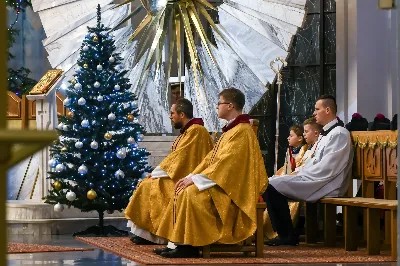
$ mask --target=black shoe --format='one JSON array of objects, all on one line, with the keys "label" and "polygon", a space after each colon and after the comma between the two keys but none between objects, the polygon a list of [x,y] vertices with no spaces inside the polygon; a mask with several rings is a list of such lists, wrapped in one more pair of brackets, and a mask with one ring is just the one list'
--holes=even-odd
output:
[{"label": "black shoe", "polygon": [[156,244],[148,240],[142,238],[138,236],[135,236],[130,239],[134,244],[139,245],[156,245]]},{"label": "black shoe", "polygon": [[139,237],[135,235],[131,235],[133,236],[130,236],[130,241],[134,243],[135,243],[135,240]]},{"label": "black shoe", "polygon": [[162,257],[171,258],[196,258],[200,257],[200,255],[199,248],[191,246],[186,245],[184,246],[181,245],[176,248],[168,252],[164,252],[160,254]]},{"label": "black shoe", "polygon": [[165,248],[156,248],[153,250],[153,254],[154,253],[158,255],[161,255],[161,253],[172,251],[173,250],[167,247],[163,247]]},{"label": "black shoe", "polygon": [[279,236],[264,242],[266,245],[273,246],[287,245],[290,246],[298,246],[299,242],[298,242],[297,238],[293,237],[279,237]]}]

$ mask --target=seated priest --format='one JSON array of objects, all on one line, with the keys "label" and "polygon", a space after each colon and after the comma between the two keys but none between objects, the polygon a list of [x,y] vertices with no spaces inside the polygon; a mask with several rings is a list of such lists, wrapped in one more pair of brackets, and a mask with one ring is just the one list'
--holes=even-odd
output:
[{"label": "seated priest", "polygon": [[317,123],[324,126],[309,159],[302,168],[298,169],[290,175],[274,176],[269,179],[269,184],[263,196],[264,199],[267,204],[267,209],[274,229],[279,236],[267,242],[268,245],[298,245],[298,239],[294,231],[288,204],[288,199],[300,201],[314,202],[324,197],[336,197],[343,196],[347,191],[351,178],[351,170],[353,158],[352,148],[350,134],[344,127],[340,126],[336,117],[337,104],[334,97],[329,95],[323,95],[316,101],[314,115]]},{"label": "seated priest", "polygon": [[180,134],[173,143],[171,153],[153,170],[151,174],[138,185],[125,211],[125,216],[128,220],[128,227],[130,227],[133,235],[132,241],[137,244],[166,244],[167,240],[158,237],[154,235],[158,228],[163,213],[174,193],[175,183],[189,174],[193,171],[213,148],[213,142],[211,136],[204,126],[202,119],[198,118],[193,118],[193,107],[191,102],[186,99],[178,99],[176,103],[172,105],[170,116],[175,128],[180,129]]},{"label": "seated priest", "polygon": [[258,141],[250,123],[249,116],[241,113],[245,103],[245,96],[239,89],[229,88],[224,90],[219,94],[218,117],[227,121],[227,125],[223,127],[223,133],[214,148],[201,163],[191,174],[177,182],[175,189],[175,195],[165,212],[165,216],[162,220],[157,232],[158,236],[168,239],[170,243],[166,248],[154,249],[155,253],[167,258],[188,257],[199,257],[199,247],[215,243],[234,244],[244,240],[251,236],[256,231],[256,204],[260,195],[264,192],[268,181],[262,156]]}]

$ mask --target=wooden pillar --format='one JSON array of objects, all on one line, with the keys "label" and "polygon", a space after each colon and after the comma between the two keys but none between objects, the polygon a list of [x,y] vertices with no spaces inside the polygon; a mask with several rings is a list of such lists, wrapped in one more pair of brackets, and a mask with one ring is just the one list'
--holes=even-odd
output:
[{"label": "wooden pillar", "polygon": [[317,241],[318,222],[317,209],[317,204],[315,203],[306,203],[306,212],[305,216],[306,222],[305,220],[306,226],[305,230],[306,238],[306,243],[316,243]]},{"label": "wooden pillar", "polygon": [[336,244],[336,205],[328,204],[324,204],[325,209],[324,216],[324,245],[327,247],[334,247]]},{"label": "wooden pillar", "polygon": [[27,99],[26,95],[24,95],[22,96],[21,109],[21,128],[24,129],[28,129],[29,127],[29,107],[28,105],[29,103]]},{"label": "wooden pillar", "polygon": [[[0,130],[6,130],[7,95],[7,60],[6,55],[7,45],[6,47],[8,37],[6,27],[6,20],[7,16],[6,12],[5,1],[0,1],[0,39],[4,40],[0,42],[0,88],[1,92],[0,99]],[[9,149],[9,145],[5,144],[0,144],[0,151],[1,149],[0,158],[0,265],[7,265],[6,256],[7,249],[6,218],[6,197],[7,163],[10,152]]]}]

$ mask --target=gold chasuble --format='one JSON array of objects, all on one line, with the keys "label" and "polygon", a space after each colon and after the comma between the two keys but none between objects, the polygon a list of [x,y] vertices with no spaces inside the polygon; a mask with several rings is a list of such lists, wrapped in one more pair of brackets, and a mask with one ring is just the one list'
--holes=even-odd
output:
[{"label": "gold chasuble", "polygon": [[223,130],[224,132],[213,149],[196,169],[192,172],[195,176],[200,175],[213,184],[212,186],[201,190],[195,185],[191,185],[175,196],[173,201],[169,204],[156,235],[160,236],[178,244],[197,246],[203,246],[215,243],[234,244],[246,239],[256,231],[256,204],[260,196],[266,189],[268,180],[258,141],[250,124],[249,115],[240,115]]},{"label": "gold chasuble", "polygon": [[[264,210],[264,235],[265,239],[272,239],[278,236],[278,235],[273,229],[267,210]],[[301,149],[297,155],[295,161],[296,165],[295,168],[299,168],[303,167],[307,160],[310,154],[311,154],[308,149],[308,144],[301,146]],[[288,202],[292,222],[294,226],[297,224],[298,217],[300,209],[300,202]],[[289,151],[286,152],[286,158],[284,166],[277,171],[277,175],[286,175],[291,173],[292,169],[290,160],[289,155]]]},{"label": "gold chasuble", "polygon": [[139,183],[125,211],[125,217],[134,223],[138,227],[151,233],[155,234],[159,225],[161,217],[174,194],[174,187],[176,182],[190,174],[195,168],[213,148],[213,142],[209,133],[203,125],[202,119],[193,118],[182,130],[180,134],[173,144],[171,153],[164,159],[158,167],[166,173],[164,177],[156,178],[147,178]]}]

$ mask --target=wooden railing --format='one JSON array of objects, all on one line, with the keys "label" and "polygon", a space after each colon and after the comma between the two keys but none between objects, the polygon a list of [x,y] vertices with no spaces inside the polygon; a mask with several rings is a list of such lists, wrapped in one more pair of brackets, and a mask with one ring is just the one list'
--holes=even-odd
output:
[{"label": "wooden railing", "polygon": [[[36,128],[36,123],[34,122],[36,119],[36,101],[27,101],[25,94],[21,98],[14,93],[8,90],[7,97],[8,106],[7,113],[7,123],[9,128],[34,129]],[[57,92],[56,95],[57,108],[57,112],[59,116],[65,115],[66,109],[63,105],[63,101],[66,97],[59,92]]]}]

